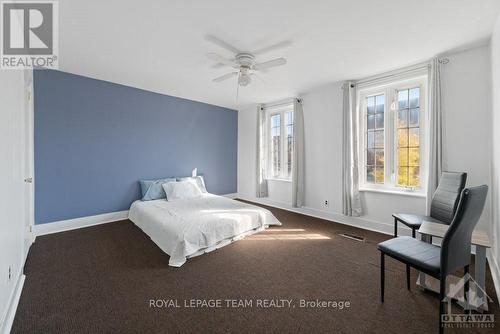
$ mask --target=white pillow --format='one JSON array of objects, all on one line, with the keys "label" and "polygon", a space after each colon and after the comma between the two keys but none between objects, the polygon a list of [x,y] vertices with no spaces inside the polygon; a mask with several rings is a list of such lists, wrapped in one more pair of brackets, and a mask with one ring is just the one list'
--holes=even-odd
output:
[{"label": "white pillow", "polygon": [[189,177],[185,177],[177,178],[177,181],[193,180],[199,188],[200,189],[202,193],[207,193],[207,192],[203,176],[199,175],[197,176]]},{"label": "white pillow", "polygon": [[184,180],[186,181],[172,182],[164,183],[162,186],[166,194],[167,201],[171,201],[196,198],[202,196],[202,192],[197,185],[193,180]]}]

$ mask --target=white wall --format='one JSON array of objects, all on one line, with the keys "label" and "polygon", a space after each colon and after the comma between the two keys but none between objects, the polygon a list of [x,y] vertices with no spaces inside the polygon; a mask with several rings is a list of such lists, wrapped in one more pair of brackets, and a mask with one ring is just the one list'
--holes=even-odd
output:
[{"label": "white wall", "polygon": [[[26,221],[24,202],[25,191],[24,174],[24,145],[25,141],[23,129],[25,125],[24,98],[24,76],[22,71],[14,70],[4,70],[0,75],[0,191],[0,317],[0,331],[6,330],[5,323],[8,307],[15,298],[16,287],[22,276],[24,257],[24,228]],[[7,276],[11,267],[11,278]]]},{"label": "white wall", "polygon": [[[496,276],[497,288],[500,287],[500,270],[499,266],[500,260],[500,15],[499,17],[492,37],[491,48],[492,69],[493,89],[492,88],[493,96],[492,131],[493,135],[492,160],[492,185],[491,189],[492,199],[492,219],[490,229],[490,234],[493,240],[493,245],[491,253],[492,257],[490,265],[493,261],[496,268]],[[496,294],[500,294],[499,290]]]},{"label": "white wall", "polygon": [[[445,124],[444,151],[444,157],[443,168],[452,171],[468,171],[467,185],[491,184],[490,170],[491,166],[491,144],[492,140],[491,125],[491,71],[490,50],[489,45],[456,54],[449,55],[450,62],[443,66],[442,79],[444,120]],[[484,210],[477,227],[486,230],[491,222],[491,201],[489,196]]]},{"label": "white wall", "polygon": [[[413,196],[371,192],[363,192],[361,196],[365,215],[360,219],[348,219],[342,216],[341,189],[342,109],[342,98],[341,83],[337,82],[316,89],[302,95],[304,111],[306,163],[305,172],[305,211],[327,218],[376,229],[389,233],[393,232],[393,221],[391,214],[395,212],[425,213],[425,198]],[[445,151],[445,167],[450,170],[463,170],[469,172],[469,184],[489,184],[491,135],[490,126],[490,91],[491,87],[490,72],[490,48],[486,46],[459,53],[449,55],[450,62],[443,68],[443,101],[446,112]],[[238,193],[241,198],[255,200],[256,117],[255,107],[239,111],[238,158]],[[270,186],[268,199],[258,201],[268,202],[286,207],[291,204],[291,194],[283,188],[290,186],[285,183]],[[482,218],[481,226],[485,228],[490,217],[489,204]],[[326,199],[329,203],[328,207],[324,205]]]}]

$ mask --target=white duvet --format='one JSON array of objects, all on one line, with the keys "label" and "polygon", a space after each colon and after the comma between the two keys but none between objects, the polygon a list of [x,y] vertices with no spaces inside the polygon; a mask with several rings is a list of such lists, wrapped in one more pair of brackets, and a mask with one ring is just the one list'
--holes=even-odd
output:
[{"label": "white duvet", "polygon": [[145,232],[160,248],[170,256],[169,265],[179,267],[185,263],[187,258],[196,256],[224,246],[247,235],[257,232],[266,228],[270,225],[282,225],[269,210],[259,207],[212,194],[204,194],[200,198],[172,201],[163,200],[144,201],[138,200],[132,204],[129,213],[129,219]]}]

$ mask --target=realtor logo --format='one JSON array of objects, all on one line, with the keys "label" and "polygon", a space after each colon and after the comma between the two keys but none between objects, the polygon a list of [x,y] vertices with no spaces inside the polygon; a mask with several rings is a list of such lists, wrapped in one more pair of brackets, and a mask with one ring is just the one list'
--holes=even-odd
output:
[{"label": "realtor logo", "polygon": [[54,1],[1,1],[1,8],[2,28],[1,37],[1,55],[0,68],[5,69],[51,68],[57,68],[58,36],[58,2]]},{"label": "realtor logo", "polygon": [[[488,302],[494,302],[468,273],[455,284],[451,284],[447,295],[442,301],[447,303],[446,313],[442,315],[443,327],[452,328],[494,328],[495,326],[494,314],[484,313],[480,310],[487,308]],[[452,314],[452,300],[456,300],[459,305],[468,313],[462,314]],[[466,284],[470,285],[468,294],[466,299],[464,293]],[[477,310],[482,313],[471,313],[472,310]]]}]

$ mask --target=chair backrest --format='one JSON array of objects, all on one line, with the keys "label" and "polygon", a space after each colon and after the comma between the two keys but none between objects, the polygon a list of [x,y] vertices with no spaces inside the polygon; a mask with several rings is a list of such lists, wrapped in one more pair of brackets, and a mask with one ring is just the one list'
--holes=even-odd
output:
[{"label": "chair backrest", "polygon": [[473,231],[482,213],[485,203],[488,190],[488,185],[483,185],[475,187],[464,189],[461,194],[459,203],[456,214],[450,226],[443,239],[441,255],[441,272],[445,275],[452,273],[458,269],[470,264],[471,248],[471,239]]},{"label": "chair backrest", "polygon": [[443,172],[440,179],[439,185],[433,195],[430,211],[430,216],[447,224],[451,223],[455,214],[461,193],[465,186],[467,177],[467,173],[449,172]]}]

